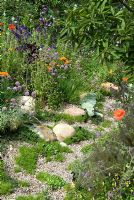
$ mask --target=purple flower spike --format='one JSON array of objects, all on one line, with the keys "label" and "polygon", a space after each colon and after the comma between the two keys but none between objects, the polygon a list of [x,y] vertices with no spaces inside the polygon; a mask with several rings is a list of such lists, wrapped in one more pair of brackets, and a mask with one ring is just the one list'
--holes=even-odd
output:
[{"label": "purple flower spike", "polygon": [[30,96],[29,91],[27,91],[23,94],[26,96],[29,96],[29,94]]},{"label": "purple flower spike", "polygon": [[13,87],[13,91],[16,91],[14,92],[18,91],[18,89],[15,85],[15,87]]},{"label": "purple flower spike", "polygon": [[18,80],[15,84],[16,86],[20,86],[20,82]]},{"label": "purple flower spike", "polygon": [[31,94],[31,95],[34,99],[36,96],[36,92],[34,90]]}]

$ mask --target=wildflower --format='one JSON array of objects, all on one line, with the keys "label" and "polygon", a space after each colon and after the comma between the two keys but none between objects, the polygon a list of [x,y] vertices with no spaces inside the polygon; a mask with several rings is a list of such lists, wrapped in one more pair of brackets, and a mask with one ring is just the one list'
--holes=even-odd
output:
[{"label": "wildflower", "polygon": [[122,80],[123,82],[127,83],[128,81],[128,77],[123,77]]},{"label": "wildflower", "polygon": [[0,76],[5,77],[9,76],[10,75],[6,72],[0,72]]},{"label": "wildflower", "polygon": [[34,99],[36,96],[36,92],[34,90],[31,94],[31,95]]},{"label": "wildflower", "polygon": [[15,87],[13,87],[13,91],[16,91],[14,92],[18,91],[18,89],[15,85]]},{"label": "wildflower", "polygon": [[20,86],[20,84],[18,80],[15,84],[16,86]]},{"label": "wildflower", "polygon": [[10,31],[11,29],[11,31],[15,29],[16,28],[14,24],[9,24],[8,27]]},{"label": "wildflower", "polygon": [[66,62],[67,58],[65,57],[60,57],[60,59],[58,60],[65,62]]},{"label": "wildflower", "polygon": [[2,22],[0,22],[0,26],[3,26],[5,24]]},{"label": "wildflower", "polygon": [[27,91],[23,94],[26,96],[29,96],[29,91]]},{"label": "wildflower", "polygon": [[122,118],[123,118],[125,114],[125,110],[121,109],[116,109],[118,110],[115,110],[113,114],[115,119],[118,121],[122,120]]}]

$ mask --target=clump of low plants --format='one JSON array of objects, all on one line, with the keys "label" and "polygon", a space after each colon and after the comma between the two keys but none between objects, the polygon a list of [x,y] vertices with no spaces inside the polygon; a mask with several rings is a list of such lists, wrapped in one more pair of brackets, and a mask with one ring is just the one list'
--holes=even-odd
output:
[{"label": "clump of low plants", "polygon": [[53,160],[62,162],[65,159],[64,156],[65,153],[71,153],[72,151],[69,147],[65,146],[66,147],[61,146],[59,142],[57,141],[53,141],[55,142],[51,142],[39,143],[38,147],[37,147],[40,154],[42,154],[44,157],[45,155],[46,161],[51,161]]},{"label": "clump of low plants", "polygon": [[16,158],[16,164],[19,166],[28,173],[30,173],[31,174],[35,172],[36,166],[38,155],[37,151],[36,153],[36,148],[32,147],[31,147],[24,146],[20,147],[19,151],[20,155],[17,157]]},{"label": "clump of low plants", "polygon": [[62,188],[64,185],[65,187],[66,182],[62,179],[64,178],[58,177],[60,176],[50,174],[46,172],[39,172],[36,177],[37,177],[37,179],[41,181],[42,182],[43,182],[47,183],[50,188],[54,190],[56,190]]},{"label": "clump of low plants", "polygon": [[13,192],[14,188],[17,187],[17,181],[16,181],[9,177],[5,169],[4,163],[0,158],[0,195],[4,195],[9,194],[12,192]]},{"label": "clump of low plants", "polygon": [[81,127],[77,127],[76,130],[76,131],[75,135],[69,138],[66,138],[64,142],[68,144],[79,143],[81,141],[92,139],[93,139],[94,136],[93,133],[92,133],[85,129]]}]

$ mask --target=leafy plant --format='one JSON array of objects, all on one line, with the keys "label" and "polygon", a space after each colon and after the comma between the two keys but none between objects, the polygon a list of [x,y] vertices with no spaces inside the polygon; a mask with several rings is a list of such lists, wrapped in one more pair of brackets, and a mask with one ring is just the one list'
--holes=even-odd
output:
[{"label": "leafy plant", "polygon": [[17,197],[16,200],[50,200],[50,196],[49,196],[47,191],[42,192],[44,193],[34,195],[20,196]]},{"label": "leafy plant", "polygon": [[81,105],[83,109],[86,109],[89,116],[94,116],[95,112],[94,114],[94,107],[96,103],[96,95],[94,94],[87,94],[81,101]]},{"label": "leafy plant", "polygon": [[48,184],[48,186],[54,190],[56,190],[62,188],[66,183],[61,177],[54,175],[52,175],[46,172],[39,172],[36,177],[38,177],[36,178],[42,182],[44,182]]},{"label": "leafy plant", "polygon": [[76,130],[76,131],[75,135],[69,138],[66,138],[64,142],[68,144],[79,143],[81,141],[88,140],[93,138],[93,133],[91,133],[87,130],[81,127],[77,127]]}]

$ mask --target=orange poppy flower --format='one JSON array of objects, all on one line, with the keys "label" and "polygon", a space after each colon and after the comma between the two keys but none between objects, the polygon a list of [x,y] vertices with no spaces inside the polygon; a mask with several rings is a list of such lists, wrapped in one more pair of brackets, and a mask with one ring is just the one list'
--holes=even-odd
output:
[{"label": "orange poppy flower", "polygon": [[9,24],[8,26],[9,30],[14,30],[16,28],[14,24]]},{"label": "orange poppy flower", "polygon": [[127,83],[128,81],[128,77],[124,77],[123,76],[122,81]]},{"label": "orange poppy flower", "polygon": [[116,110],[115,110],[113,114],[114,118],[118,121],[122,120],[122,118],[123,118],[125,114],[125,110],[123,109],[118,109]]},{"label": "orange poppy flower", "polygon": [[0,72],[0,76],[1,76],[5,77],[10,75],[6,72]]},{"label": "orange poppy flower", "polygon": [[67,60],[63,63],[65,64],[69,64],[70,63],[69,60]]},{"label": "orange poppy flower", "polygon": [[0,26],[3,26],[5,24],[2,22],[0,22]]}]

